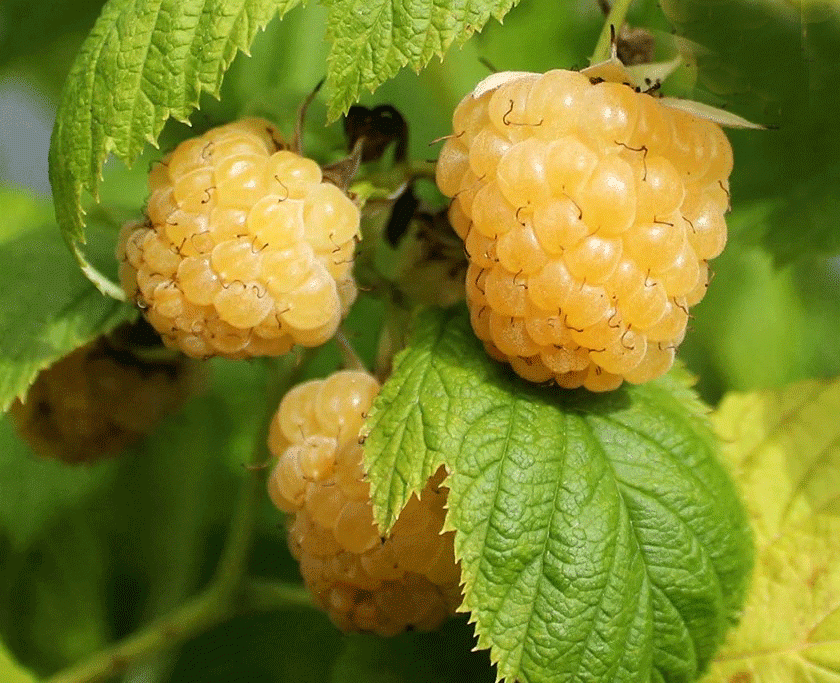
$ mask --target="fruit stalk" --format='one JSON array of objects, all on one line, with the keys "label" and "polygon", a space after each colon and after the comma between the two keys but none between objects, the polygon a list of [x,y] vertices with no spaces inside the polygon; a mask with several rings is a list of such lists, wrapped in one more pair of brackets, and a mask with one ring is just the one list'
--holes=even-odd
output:
[{"label": "fruit stalk", "polygon": [[334,337],[341,356],[343,365],[346,369],[366,371],[367,367],[354,348],[349,340],[345,329],[340,328]]},{"label": "fruit stalk", "polygon": [[224,621],[230,613],[216,589],[212,588],[120,642],[101,651],[82,663],[60,672],[48,679],[44,683],[98,683],[125,672],[130,666],[145,656],[174,647]]},{"label": "fruit stalk", "polygon": [[270,459],[266,439],[275,407],[289,388],[294,385],[307,360],[313,355],[313,350],[305,350],[292,357],[292,361],[285,359],[279,363],[266,359],[267,373],[265,408],[249,462],[245,465],[246,475],[242,483],[238,502],[223,552],[215,576],[214,582],[221,593],[235,600],[241,587],[241,578],[245,573],[248,556],[252,542],[258,501],[264,487],[263,464]]},{"label": "fruit stalk", "polygon": [[590,60],[590,64],[597,64],[606,60],[610,57],[612,40],[613,29],[617,34],[623,25],[632,0],[615,0],[606,18],[601,32],[592,56]]},{"label": "fruit stalk", "polygon": [[236,614],[257,611],[274,611],[298,607],[312,607],[311,599],[307,590],[301,585],[260,580],[246,581],[241,587],[236,601],[229,600],[215,583],[206,591],[118,643],[97,653],[87,660],[62,671],[47,679],[44,683],[99,683],[124,672],[131,666],[149,655],[170,650],[222,623]]}]

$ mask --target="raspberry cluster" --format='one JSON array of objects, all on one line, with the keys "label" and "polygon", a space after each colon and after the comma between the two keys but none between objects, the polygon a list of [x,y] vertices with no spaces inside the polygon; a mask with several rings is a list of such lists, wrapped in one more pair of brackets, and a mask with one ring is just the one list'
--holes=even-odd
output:
[{"label": "raspberry cluster", "polygon": [[146,223],[124,226],[118,248],[121,284],[169,346],[179,348],[189,356],[203,358],[218,355],[234,358],[285,354],[295,344],[318,346],[332,337],[357,293],[351,271],[360,220],[359,208],[336,186],[324,181],[319,164],[285,148],[270,123],[259,119],[245,119],[213,129],[181,144],[150,173]]},{"label": "raspberry cluster", "polygon": [[364,372],[342,370],[325,379],[300,384],[285,395],[271,424],[268,447],[278,459],[267,484],[272,501],[289,515],[288,540],[293,555],[299,560],[301,573],[314,598],[338,627],[345,631],[365,631],[387,636],[409,629],[430,630],[440,625],[460,605],[459,570],[454,560],[453,533],[440,534],[445,514],[446,491],[440,486],[446,472],[441,468],[429,481],[419,497],[412,496],[387,537],[381,537],[373,519],[368,483],[363,473],[363,448],[359,443],[359,432],[366,414],[380,388],[376,379]]},{"label": "raspberry cluster", "polygon": [[727,236],[724,216],[729,206],[728,178],[733,164],[730,144],[718,124],[663,105],[658,99],[622,82],[608,82],[576,72],[557,70],[542,74],[516,74],[496,88],[478,88],[461,102],[453,116],[454,133],[441,151],[436,178],[441,191],[452,198],[450,221],[465,243],[470,263],[465,284],[473,328],[491,356],[508,363],[527,380],[605,391],[618,387],[625,380],[640,384],[668,371],[685,333],[690,307],[703,299],[709,279],[708,261],[722,252]]},{"label": "raspberry cluster", "polygon": [[73,464],[90,463],[110,455],[115,455],[125,447],[150,432],[162,418],[175,412],[188,398],[196,383],[196,373],[186,358],[180,355],[166,359],[146,359],[116,345],[109,338],[102,337],[76,350],[39,374],[24,400],[13,403],[10,410],[17,432],[38,454]]}]

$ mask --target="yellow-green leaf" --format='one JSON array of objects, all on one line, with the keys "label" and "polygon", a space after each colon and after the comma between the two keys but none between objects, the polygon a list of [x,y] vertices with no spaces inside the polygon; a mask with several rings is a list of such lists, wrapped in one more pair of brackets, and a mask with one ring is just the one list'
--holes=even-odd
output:
[{"label": "yellow-green leaf", "polygon": [[6,683],[35,683],[35,678],[15,661],[8,652],[2,642],[0,642],[0,679]]},{"label": "yellow-green leaf", "polygon": [[840,380],[803,382],[780,390],[726,396],[714,418],[715,426],[727,445],[726,453],[747,505],[755,531],[756,551],[755,577],[739,628],[732,632],[716,658],[705,683],[835,683],[840,681],[840,418]]},{"label": "yellow-green leaf", "polygon": [[406,0],[399,2],[387,0],[328,0],[324,4],[329,7],[328,37],[331,47],[328,63],[327,88],[330,93],[330,118],[336,118],[358,99],[364,90],[374,90],[406,65],[420,71],[435,56],[442,56],[454,42],[464,43],[473,33],[481,30],[492,16],[501,22],[505,15],[519,0],[474,0],[458,1]]}]

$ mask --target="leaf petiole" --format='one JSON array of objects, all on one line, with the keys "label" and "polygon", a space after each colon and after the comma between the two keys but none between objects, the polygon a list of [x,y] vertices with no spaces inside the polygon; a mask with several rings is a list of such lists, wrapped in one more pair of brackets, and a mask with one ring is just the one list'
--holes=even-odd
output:
[{"label": "leaf petiole", "polygon": [[368,370],[363,360],[362,360],[349,340],[344,328],[340,328],[334,337],[341,356],[343,365],[346,369],[367,372]]}]

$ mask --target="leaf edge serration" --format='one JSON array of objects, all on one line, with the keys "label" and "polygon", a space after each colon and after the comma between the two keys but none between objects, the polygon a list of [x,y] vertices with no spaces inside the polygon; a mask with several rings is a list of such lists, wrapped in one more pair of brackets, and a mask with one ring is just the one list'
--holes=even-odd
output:
[{"label": "leaf edge serration", "polygon": [[[254,38],[278,13],[282,17],[302,0],[190,0],[108,0],[71,66],[61,94],[49,149],[49,174],[55,213],[62,235],[88,278],[105,294],[113,297],[118,287],[96,271],[78,248],[78,243],[85,244],[84,191],[88,191],[96,202],[104,163],[110,153],[131,166],[148,143],[155,145],[168,118],[184,121],[197,109],[202,92],[218,97],[224,75],[237,53],[247,53]],[[136,88],[121,92],[119,85],[132,70],[125,63],[134,52],[141,52]],[[142,87],[156,72],[147,58],[153,47],[160,56],[152,97]],[[191,40],[191,46],[178,64],[169,61],[179,46]],[[153,16],[151,25],[138,23],[137,16]],[[135,117],[145,117],[145,125],[135,131]],[[177,19],[193,23],[179,33]],[[227,21],[227,34],[211,33]],[[134,107],[119,107],[132,99]],[[145,30],[146,39],[135,42]]]},{"label": "leaf edge serration", "polygon": [[[327,60],[328,64],[326,88],[329,95],[328,118],[332,122],[349,109],[365,91],[373,92],[407,65],[418,72],[434,57],[442,58],[453,44],[463,44],[474,34],[480,32],[492,17],[501,23],[506,14],[519,4],[519,0],[499,0],[495,2],[437,3],[430,0],[411,0],[412,9],[421,4],[424,11],[416,11],[413,17],[391,17],[392,21],[382,20],[380,27],[372,20],[367,26],[359,27],[367,17],[384,15],[386,7],[402,6],[389,0],[379,0],[377,5],[349,0],[328,0],[329,16],[327,34],[331,47]],[[408,39],[387,44],[370,36],[378,30],[390,29],[392,35],[401,33],[399,18],[415,22],[410,30],[402,29]],[[356,42],[365,47],[360,57],[359,50],[340,50],[344,42]],[[348,17],[352,17],[356,24],[348,26]],[[425,22],[425,29],[416,27],[419,22]],[[383,51],[389,53],[386,59],[381,59]]]}]

